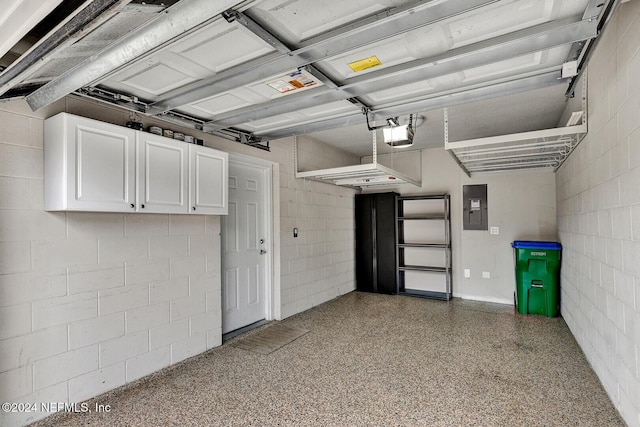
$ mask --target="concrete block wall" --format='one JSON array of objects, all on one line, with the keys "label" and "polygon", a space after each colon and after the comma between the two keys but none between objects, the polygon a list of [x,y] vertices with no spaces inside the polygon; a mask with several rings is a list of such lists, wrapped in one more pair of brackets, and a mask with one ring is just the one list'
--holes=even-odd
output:
[{"label": "concrete block wall", "polygon": [[605,30],[588,67],[588,105],[589,133],[556,175],[559,237],[563,246],[561,288],[562,315],[612,400],[629,426],[640,426],[640,82],[640,1],[630,1],[621,5]]},{"label": "concrete block wall", "polygon": [[[281,227],[280,231],[281,253],[281,301],[282,317],[285,318],[349,292],[355,290],[355,264],[354,257],[355,243],[354,196],[357,190],[304,179],[296,179],[293,167],[293,139],[280,141],[280,147],[289,160],[280,163],[280,201]],[[325,144],[308,144],[306,149],[320,151]],[[293,237],[293,228],[298,228],[298,237]]]},{"label": "concrete block wall", "polygon": [[298,171],[302,172],[346,166],[355,165],[359,164],[359,158],[355,155],[342,150],[338,148],[318,141],[312,138],[303,136],[297,137],[298,147],[297,153],[298,159]]},{"label": "concrete block wall", "polygon": [[[97,213],[52,213],[43,211],[43,119],[63,111],[121,125],[130,119],[128,112],[104,104],[70,96],[43,111],[34,114],[21,100],[0,105],[0,402],[80,402],[221,344],[220,237],[219,216]],[[275,164],[274,223],[275,318],[282,319],[355,289],[353,258],[353,190],[294,178],[292,138],[272,142],[271,153],[184,129],[205,140],[205,144],[222,150],[262,158]],[[19,426],[46,416],[45,412],[0,414],[1,426]],[[292,227],[299,228],[299,238],[292,239]],[[144,120],[145,126],[158,123]]]},{"label": "concrete block wall", "polygon": [[[219,217],[100,213],[52,213],[43,211],[43,118],[10,110],[6,105],[0,113],[0,333],[0,402],[78,402],[134,380],[221,344]],[[21,425],[47,415],[40,411],[28,413],[0,413],[0,425]]]}]

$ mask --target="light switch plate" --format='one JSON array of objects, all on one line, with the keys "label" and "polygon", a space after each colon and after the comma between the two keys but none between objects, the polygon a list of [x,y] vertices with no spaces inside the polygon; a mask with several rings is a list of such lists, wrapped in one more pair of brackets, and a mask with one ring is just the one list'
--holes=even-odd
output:
[{"label": "light switch plate", "polygon": [[499,235],[499,227],[492,226],[491,228],[490,226],[490,234],[493,235]]},{"label": "light switch plate", "polygon": [[470,269],[464,269],[464,277],[466,278],[470,278],[471,276]]},{"label": "light switch plate", "polygon": [[490,277],[490,272],[484,271],[482,273],[482,278],[487,279],[491,278]]}]

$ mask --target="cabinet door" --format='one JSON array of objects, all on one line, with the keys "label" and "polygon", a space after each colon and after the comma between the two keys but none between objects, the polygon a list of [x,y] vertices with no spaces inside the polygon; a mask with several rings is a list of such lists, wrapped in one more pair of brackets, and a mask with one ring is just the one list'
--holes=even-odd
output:
[{"label": "cabinet door", "polygon": [[397,198],[395,193],[381,193],[375,195],[374,203],[375,217],[375,226],[376,230],[375,237],[376,259],[376,291],[380,293],[394,294],[397,293],[397,262],[396,241],[397,219]]},{"label": "cabinet door", "polygon": [[66,145],[66,209],[71,210],[128,212],[133,210],[132,206],[135,198],[135,130],[80,117],[65,114],[62,118],[66,121],[66,136],[62,137],[61,143]]},{"label": "cabinet door", "polygon": [[392,294],[397,293],[397,280],[396,228],[397,214],[396,193],[373,193],[355,195],[355,205],[356,227],[355,233],[356,245],[356,284],[357,290],[362,291]]},{"label": "cabinet door", "polygon": [[358,291],[372,292],[376,292],[375,279],[375,265],[374,235],[373,194],[355,194],[355,218],[356,222],[355,231],[355,247],[356,269],[356,287]]},{"label": "cabinet door", "polygon": [[151,213],[188,213],[188,145],[182,141],[178,141],[145,132],[138,132],[138,194],[137,211]]},{"label": "cabinet door", "polygon": [[228,153],[202,146],[193,145],[189,145],[190,157],[190,209],[192,213],[223,215],[228,215]]}]

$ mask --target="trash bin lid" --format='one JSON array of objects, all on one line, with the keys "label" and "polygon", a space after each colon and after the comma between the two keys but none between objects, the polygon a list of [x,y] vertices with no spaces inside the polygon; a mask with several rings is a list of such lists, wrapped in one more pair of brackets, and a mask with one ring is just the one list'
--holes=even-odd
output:
[{"label": "trash bin lid", "polygon": [[518,249],[539,249],[554,250],[558,250],[558,251],[562,249],[561,245],[557,242],[537,241],[515,241],[512,243],[512,247]]}]

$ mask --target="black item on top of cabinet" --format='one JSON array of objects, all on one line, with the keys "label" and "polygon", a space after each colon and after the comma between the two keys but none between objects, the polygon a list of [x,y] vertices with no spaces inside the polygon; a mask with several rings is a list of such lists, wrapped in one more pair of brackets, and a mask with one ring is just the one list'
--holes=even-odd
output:
[{"label": "black item on top of cabinet", "polygon": [[397,294],[397,269],[398,263],[396,247],[397,225],[397,200],[398,194],[391,192],[386,193],[358,194],[355,197],[355,205],[356,227],[355,233],[356,247],[356,289],[361,291],[391,294]]},{"label": "black item on top of cabinet", "polygon": [[[398,294],[445,300],[450,300],[452,296],[452,263],[451,240],[450,205],[450,194],[433,194],[427,195],[398,197],[398,230],[397,234],[398,270]],[[439,282],[429,274],[434,274],[443,279],[444,285],[436,286],[435,282]],[[407,274],[413,274],[413,286],[408,279]],[[432,264],[433,258],[440,258],[436,265]],[[414,286],[417,279],[419,286]]]}]

